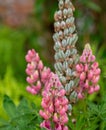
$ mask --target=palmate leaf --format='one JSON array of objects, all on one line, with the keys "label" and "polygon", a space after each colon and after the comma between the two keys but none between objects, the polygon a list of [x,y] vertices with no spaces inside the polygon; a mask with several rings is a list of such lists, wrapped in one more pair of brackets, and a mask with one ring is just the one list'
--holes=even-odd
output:
[{"label": "palmate leaf", "polygon": [[98,125],[96,124],[91,123],[93,124],[88,127],[87,125],[87,128],[83,129],[86,130],[96,130],[98,127]]},{"label": "palmate leaf", "polygon": [[10,124],[15,127],[18,126],[22,127],[22,128],[32,123],[32,120],[35,120],[35,122],[37,118],[36,115],[32,115],[31,113],[29,114],[19,115],[21,116],[17,117],[10,121]]},{"label": "palmate leaf", "polygon": [[100,120],[105,120],[106,118],[106,102],[102,102],[101,104],[97,105],[93,103],[89,102],[88,106],[89,105],[88,113],[89,117],[90,118],[94,118],[92,119],[96,118],[100,118]]},{"label": "palmate leaf", "polygon": [[105,101],[101,101],[101,103],[100,104],[96,104],[89,102],[88,104],[89,108],[87,114],[88,112],[87,116],[88,115],[89,122],[88,129],[85,130],[97,130],[95,129],[106,130],[104,129],[106,125],[106,102]]},{"label": "palmate leaf", "polygon": [[[29,117],[27,114],[25,117],[24,115],[24,119],[21,115],[20,118],[14,119],[14,121],[11,121],[10,125],[9,123],[9,128],[11,126],[12,129],[13,127],[13,130],[35,130],[38,128],[36,127],[40,128],[37,126],[38,125],[37,118],[32,120],[34,120],[33,122],[31,119],[31,115],[29,119]],[[21,117],[21,122],[20,120]],[[25,121],[22,121],[23,120]],[[5,129],[4,128],[4,130],[5,130]]]},{"label": "palmate leaf", "polygon": [[[81,130],[84,129],[85,125],[86,124],[85,119],[83,115],[81,115],[77,118],[76,129],[75,130]],[[74,129],[73,130],[74,130]]]},{"label": "palmate leaf", "polygon": [[25,115],[23,114],[28,113],[32,112],[32,110],[29,105],[27,100],[24,98],[20,101],[20,102],[16,109],[17,109],[17,110],[18,115]]},{"label": "palmate leaf", "polygon": [[70,118],[68,119],[70,119],[68,125],[70,129],[71,130],[83,130],[85,128],[86,124],[87,124],[83,114],[80,114],[80,112],[76,119],[76,123],[75,124],[73,123],[72,122]]},{"label": "palmate leaf", "polygon": [[1,118],[1,123],[0,130],[40,130],[39,123],[40,125],[41,120],[38,116],[37,112],[38,113],[37,107],[33,104],[35,103],[32,103],[33,105],[28,104],[27,100],[26,99],[22,99],[18,106],[15,106],[15,105],[11,99],[7,96],[5,94],[3,104],[4,108],[7,113],[9,117],[9,122],[8,120],[5,124],[5,120],[2,120]]},{"label": "palmate leaf", "polygon": [[12,118],[16,116],[16,107],[12,100],[6,95],[4,97],[3,106],[6,112],[10,118]]},{"label": "palmate leaf", "polygon": [[22,129],[22,130],[26,129],[25,130],[27,129],[30,130],[31,128],[31,130],[35,129],[36,125],[38,122],[38,118],[36,114],[36,109],[29,108],[31,107],[27,105],[29,104],[28,103],[27,100],[23,99],[20,103],[18,107],[17,108],[17,114],[18,112],[20,116],[16,118],[15,119],[16,123],[17,121],[17,127],[18,125],[20,130]]},{"label": "palmate leaf", "polygon": [[90,112],[95,114],[96,113],[97,114],[99,112],[98,107],[97,105],[91,102],[88,102],[88,108]]},{"label": "palmate leaf", "polygon": [[101,101],[101,103],[97,104],[93,103],[90,101],[88,101],[87,104],[87,110],[80,113],[80,110],[79,112],[80,108],[78,111],[75,111],[75,115],[77,115],[76,118],[76,123],[72,123],[72,118],[73,117],[69,118],[69,122],[68,125],[70,129],[71,130],[105,130],[106,122],[106,103],[105,101]]},{"label": "palmate leaf", "polygon": [[17,121],[18,125],[25,126],[23,127],[27,126],[27,124],[31,123],[33,121],[34,119],[34,121],[38,119],[37,115],[36,114],[36,109],[33,109],[30,105],[29,107],[28,103],[26,99],[23,99],[20,103],[17,108],[17,112],[19,116],[14,119]]},{"label": "palmate leaf", "polygon": [[99,111],[98,115],[100,119],[106,121],[106,103],[101,103],[98,107]]}]

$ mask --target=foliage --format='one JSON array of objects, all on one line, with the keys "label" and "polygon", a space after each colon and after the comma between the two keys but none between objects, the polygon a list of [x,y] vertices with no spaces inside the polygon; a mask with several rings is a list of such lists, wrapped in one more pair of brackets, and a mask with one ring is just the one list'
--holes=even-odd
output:
[{"label": "foliage", "polygon": [[26,130],[26,129],[31,130],[36,130],[34,129],[38,130],[39,128],[39,124],[41,120],[38,114],[38,109],[34,103],[31,103],[30,106],[25,98],[24,98],[21,100],[18,106],[16,106],[10,98],[6,95],[4,97],[3,105],[6,112],[9,118],[8,120],[3,120],[5,119],[0,118],[0,130]]},{"label": "foliage", "polygon": [[[3,106],[8,116],[8,119],[6,119],[0,118],[0,130],[13,130],[11,129],[22,130],[26,129],[31,130],[40,130],[39,125],[42,120],[39,116],[38,111],[39,107],[37,106],[32,102],[29,103],[24,97],[17,106],[14,103],[6,94],[4,97],[3,104]],[[70,129],[71,130],[91,130],[97,130],[97,129],[101,130],[105,130],[106,126],[106,96],[104,96],[101,101],[100,104],[96,104],[89,101],[87,101],[86,107],[86,111],[84,111],[84,109],[85,101],[84,104],[80,105],[81,106],[76,108],[78,109],[74,109],[73,112],[75,114],[74,117],[69,117],[69,121],[68,125]],[[75,122],[72,123],[73,119],[75,119]]]},{"label": "foliage", "polygon": [[[81,103],[83,104],[78,107],[78,105],[76,110],[74,110],[74,114],[76,115],[76,119],[75,123],[72,123],[72,118],[73,120],[72,116],[70,119],[69,124],[68,124],[71,129],[72,130],[79,130],[77,129],[82,130],[82,129],[85,130],[97,130],[97,129],[101,130],[105,130],[106,126],[106,101],[101,100],[100,104],[96,104],[90,101],[86,101],[87,104],[85,106],[85,102]],[[106,99],[106,97],[103,97],[103,99]],[[86,110],[83,109],[86,107]]]},{"label": "foliage", "polygon": [[[53,22],[54,22],[53,18],[54,12],[57,8],[57,1],[40,0],[36,0],[34,4],[34,10],[31,16],[32,18],[30,22],[26,25],[21,26],[12,28],[13,27],[7,25],[1,21],[1,15],[0,18],[0,77],[0,130],[22,130],[26,129],[31,130],[40,130],[39,125],[41,120],[38,114],[38,109],[40,106],[41,100],[41,96],[32,96],[27,93],[25,89],[26,85],[25,80],[25,60],[24,60],[26,52],[29,48],[34,48],[38,51],[45,64],[46,64],[52,68],[54,60],[53,59],[53,53],[54,55],[52,35],[53,31]],[[80,101],[73,109],[73,117],[69,117],[69,121],[68,125],[71,130],[106,130],[106,85],[106,45],[105,30],[106,26],[105,7],[106,1],[102,0],[102,2],[98,0],[73,0],[76,10],[75,12],[77,28],[79,35],[79,43],[77,44],[80,54],[84,44],[87,42],[90,42],[93,49],[93,54],[95,54],[96,58],[99,63],[101,70],[101,77],[99,83],[101,87],[100,92],[88,97],[88,101]]]},{"label": "foliage", "polygon": [[5,94],[9,96],[14,100],[15,104],[18,104],[20,100],[24,97],[25,97],[30,101],[34,101],[37,106],[40,106],[41,98],[40,96],[34,97],[36,96],[30,96],[26,91],[26,84],[21,82],[17,80],[15,80],[17,79],[13,77],[13,72],[11,67],[8,67],[6,73],[4,77],[4,79],[0,79],[0,98],[1,98],[0,102],[1,106],[0,104],[0,111],[1,109],[0,113],[0,117],[6,118],[7,120],[7,117],[2,106],[2,101]]}]

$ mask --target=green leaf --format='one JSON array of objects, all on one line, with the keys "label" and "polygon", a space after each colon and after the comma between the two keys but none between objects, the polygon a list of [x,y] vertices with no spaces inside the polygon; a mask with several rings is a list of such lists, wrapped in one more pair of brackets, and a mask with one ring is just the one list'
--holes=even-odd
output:
[{"label": "green leaf", "polygon": [[77,129],[82,130],[85,125],[86,125],[85,120],[83,115],[80,115],[78,119],[77,118],[76,129],[77,130]]},{"label": "green leaf", "polygon": [[23,98],[17,108],[17,111],[19,115],[24,115],[26,113],[30,113],[32,111],[30,107],[29,106],[29,105],[26,99],[24,98]]},{"label": "green leaf", "polygon": [[27,103],[29,102],[24,98],[21,100],[20,104],[16,107],[15,105],[9,97],[5,95],[4,97],[4,101],[3,104],[5,109],[7,113],[10,117],[10,118],[9,122],[6,122],[5,124],[5,119],[4,121],[1,117],[1,123],[0,130],[28,130],[26,129],[31,130],[36,130],[34,129],[40,130],[39,126],[40,122],[40,120],[38,116],[35,108],[37,107],[35,106],[33,102],[31,105]]},{"label": "green leaf", "polygon": [[36,115],[29,114],[25,114],[23,115],[22,115],[14,119],[17,123],[17,124],[21,126],[25,126],[30,123],[31,123],[31,122],[34,118],[36,121],[37,117]]},{"label": "green leaf", "polygon": [[35,109],[36,111],[37,107],[32,101],[31,105],[32,109]]},{"label": "green leaf", "polygon": [[5,110],[11,119],[12,118],[16,116],[16,107],[12,100],[6,95],[4,97],[3,106]]},{"label": "green leaf", "polygon": [[70,120],[68,124],[68,127],[73,130],[74,130],[75,127],[71,120]]}]

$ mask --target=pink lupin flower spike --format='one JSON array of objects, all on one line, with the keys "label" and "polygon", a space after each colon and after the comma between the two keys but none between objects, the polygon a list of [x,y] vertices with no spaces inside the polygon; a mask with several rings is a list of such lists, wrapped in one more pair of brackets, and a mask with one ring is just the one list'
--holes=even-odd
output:
[{"label": "pink lupin flower spike", "polygon": [[91,94],[98,91],[100,89],[100,85],[99,87],[98,83],[100,76],[100,74],[101,70],[100,70],[98,62],[95,61],[96,58],[95,57],[92,53],[92,51],[89,44],[86,44],[82,55],[80,58],[80,63],[76,65],[77,76],[78,76],[80,80],[79,82],[79,86],[77,91],[78,93],[78,98],[80,98],[80,99],[84,98],[84,94],[86,93]]},{"label": "pink lupin flower spike", "polygon": [[[42,118],[44,118],[43,124],[42,122],[41,125],[39,125],[47,130],[68,130],[68,127],[64,125],[68,122],[68,117],[66,111],[67,113],[68,107],[68,100],[65,96],[65,91],[62,86],[59,80],[57,75],[53,73],[51,73],[48,82],[47,80],[43,91],[42,94],[43,97],[41,105],[42,105],[43,109],[42,111],[41,109],[39,113]],[[51,119],[54,124],[54,128],[51,128],[51,126],[50,121]]]},{"label": "pink lupin flower spike", "polygon": [[26,89],[28,92],[35,95],[36,94],[40,91],[42,87],[41,86],[45,84],[46,80],[48,80],[49,76],[49,75],[51,72],[52,71],[48,68],[44,67],[43,62],[41,61],[39,56],[34,49],[30,50],[29,50],[25,58],[28,63],[27,66],[26,71],[27,75],[28,75],[26,79],[29,85]]}]

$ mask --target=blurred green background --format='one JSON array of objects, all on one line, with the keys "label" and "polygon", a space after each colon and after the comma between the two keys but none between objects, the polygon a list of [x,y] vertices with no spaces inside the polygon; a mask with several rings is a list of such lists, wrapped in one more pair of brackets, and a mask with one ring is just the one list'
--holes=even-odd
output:
[{"label": "blurred green background", "polygon": [[[25,96],[29,101],[33,100],[35,102],[36,97],[31,95],[27,93],[25,89],[27,84],[25,79],[26,77],[25,70],[26,66],[25,57],[28,49],[34,48],[39,54],[45,65],[49,66],[53,71],[54,57],[53,59],[54,52],[53,47],[54,43],[52,37],[54,32],[53,28],[54,16],[53,16],[55,11],[58,7],[58,0],[7,0],[9,1],[4,0],[0,0],[0,116],[6,118],[6,114],[4,112],[2,104],[4,94],[6,94],[11,97],[16,104]],[[101,90],[96,96],[94,95],[89,99],[93,100],[100,101],[106,93],[106,0],[73,0],[73,4],[75,5],[76,10],[73,15],[76,17],[76,21],[77,31],[79,36],[79,40],[77,44],[78,50],[81,55],[81,53],[85,43],[90,42],[93,52],[96,56],[98,62],[99,62],[101,70],[101,77],[100,82]]]}]

